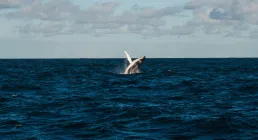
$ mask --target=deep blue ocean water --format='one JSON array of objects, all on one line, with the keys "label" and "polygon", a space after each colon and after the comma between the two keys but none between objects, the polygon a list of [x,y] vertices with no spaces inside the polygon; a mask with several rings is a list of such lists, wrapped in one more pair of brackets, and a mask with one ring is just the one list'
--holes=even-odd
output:
[{"label": "deep blue ocean water", "polygon": [[124,68],[125,59],[46,59],[0,60],[0,140],[70,140],[93,139],[146,139],[150,140],[171,139],[193,139],[197,140],[208,139],[258,139],[258,59],[159,59],[146,59],[139,74],[127,75],[119,74]]}]

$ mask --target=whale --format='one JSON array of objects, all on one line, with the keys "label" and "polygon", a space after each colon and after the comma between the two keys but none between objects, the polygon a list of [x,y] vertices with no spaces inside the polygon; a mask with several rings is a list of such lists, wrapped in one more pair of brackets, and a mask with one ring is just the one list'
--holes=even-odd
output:
[{"label": "whale", "polygon": [[129,63],[129,64],[126,69],[125,68],[124,74],[129,74],[140,73],[140,67],[143,63],[146,57],[144,56],[138,58],[132,61],[131,57],[130,56],[125,50],[124,52],[125,54]]}]

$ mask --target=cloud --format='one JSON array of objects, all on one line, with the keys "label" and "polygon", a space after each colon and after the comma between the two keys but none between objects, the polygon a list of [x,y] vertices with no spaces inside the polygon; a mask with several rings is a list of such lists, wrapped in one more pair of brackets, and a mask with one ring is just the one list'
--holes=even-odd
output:
[{"label": "cloud", "polygon": [[225,37],[240,37],[249,32],[250,26],[257,26],[258,22],[258,0],[191,0],[185,4],[184,7],[185,10],[192,11],[193,15],[192,22],[199,23],[195,25],[198,29],[200,29],[206,34],[221,34]]},{"label": "cloud", "polygon": [[[167,16],[171,16],[182,12],[184,8],[175,6],[173,7],[166,7],[158,9],[153,7],[141,7],[137,4],[132,6],[131,9],[123,11],[117,14],[115,13],[117,8],[120,6],[120,3],[116,2],[97,3],[91,6],[86,9],[84,9],[68,0],[51,0],[45,3],[38,1],[32,4],[24,6],[17,11],[12,12],[5,14],[6,18],[10,19],[36,20],[40,20],[42,23],[39,29],[37,23],[31,23],[24,26],[19,27],[19,32],[25,34],[43,34],[83,33],[99,33],[103,34],[124,33],[132,33],[141,35],[152,34],[165,34],[165,32],[159,28],[166,26],[166,22],[163,18]],[[57,28],[52,26],[44,27],[50,24],[47,22],[53,22],[53,24],[58,24],[58,22],[67,23]],[[77,27],[83,27],[80,31]],[[166,35],[170,33],[166,31]],[[44,24],[45,21],[48,24]]]},{"label": "cloud", "polygon": [[62,33],[64,29],[65,25],[61,23],[41,23],[37,24],[33,23],[28,23],[23,26],[19,27],[19,26],[17,27],[18,31],[19,32],[23,34],[23,35],[34,36],[39,35],[48,36],[52,36]]},{"label": "cloud", "polygon": [[249,35],[249,38],[253,39],[257,39],[258,37],[258,29],[254,29],[256,30],[252,30]]},{"label": "cloud", "polygon": [[252,19],[250,17],[258,19],[256,15],[257,15],[258,11],[258,1],[256,0],[192,0],[185,5],[185,9],[203,9],[201,8],[211,9],[208,14],[209,18],[217,20],[229,20],[242,21],[247,22],[251,24],[256,23],[250,20]]},{"label": "cloud", "polygon": [[8,9],[12,8],[16,9],[21,8],[21,7],[29,4],[29,5],[34,3],[38,1],[36,0],[1,0],[0,3],[0,9]]},{"label": "cloud", "polygon": [[0,9],[16,8],[19,8],[21,3],[20,2],[19,0],[1,0],[0,3]]},{"label": "cloud", "polygon": [[214,2],[210,0],[211,1],[207,0],[192,0],[188,2],[187,2],[184,7],[186,9],[192,9],[190,10],[195,9],[201,8],[205,6],[212,5],[213,2],[214,4]]},{"label": "cloud", "polygon": [[25,19],[33,19],[48,20],[55,21],[66,20],[73,17],[73,15],[74,15],[80,12],[79,6],[74,5],[74,4],[67,0],[52,0],[51,2],[45,3],[38,2],[33,4],[34,5],[29,5],[21,8],[20,10],[6,14],[6,17],[10,19],[18,19],[16,18]]},{"label": "cloud", "polygon": [[[51,0],[44,2],[37,0],[5,0],[0,2],[0,5],[9,4],[14,4],[18,10],[6,13],[5,17],[10,20],[15,19],[20,19],[26,21],[31,21],[30,23],[19,27],[17,31],[22,34],[33,35],[41,35],[45,36],[67,34],[90,34],[100,36],[108,34],[125,34],[127,33],[140,35],[147,39],[148,36],[157,37],[167,35],[192,35],[199,32],[210,35],[215,34],[221,34],[228,37],[239,36],[243,33],[250,31],[249,29],[250,25],[256,26],[258,23],[258,0],[191,0],[182,7],[178,6],[167,6],[163,8],[143,7],[137,4],[133,5],[130,9],[118,12],[116,11],[122,3],[112,1],[101,3],[96,3],[85,9],[69,0]],[[183,25],[172,25],[169,28],[166,21],[166,17],[171,17],[185,11],[192,11],[192,18]],[[31,22],[35,20],[40,21],[41,22]]]},{"label": "cloud", "polygon": [[222,10],[215,8],[217,9],[211,9],[213,10],[209,13],[209,17],[212,19],[216,19],[221,20],[230,19],[230,17],[228,17],[227,13],[226,13]]},{"label": "cloud", "polygon": [[[187,9],[191,9],[189,10],[195,9],[199,9],[204,7],[208,7],[219,8],[227,9],[231,7],[233,2],[237,1],[239,0],[191,0],[185,4],[184,8]],[[240,1],[244,1],[246,0],[242,0]]]},{"label": "cloud", "polygon": [[190,35],[194,33],[195,31],[196,33],[197,28],[194,26],[190,26],[187,25],[183,26],[174,26],[172,29],[171,34],[174,35]]}]

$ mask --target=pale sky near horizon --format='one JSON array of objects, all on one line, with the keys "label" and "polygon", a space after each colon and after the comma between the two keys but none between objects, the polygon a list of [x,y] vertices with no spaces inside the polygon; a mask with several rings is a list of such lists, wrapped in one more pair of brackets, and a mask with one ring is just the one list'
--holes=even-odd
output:
[{"label": "pale sky near horizon", "polygon": [[125,49],[133,58],[145,55],[148,58],[184,58],[193,57],[197,58],[208,57],[258,57],[258,30],[257,26],[258,22],[258,0],[112,0],[11,0],[2,0],[0,3],[0,58],[107,58],[125,58],[124,51]]}]

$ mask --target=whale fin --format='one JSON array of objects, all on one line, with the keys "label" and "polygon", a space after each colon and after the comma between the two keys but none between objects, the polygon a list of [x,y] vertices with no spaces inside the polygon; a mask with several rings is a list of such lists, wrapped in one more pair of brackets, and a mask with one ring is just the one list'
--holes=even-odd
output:
[{"label": "whale fin", "polygon": [[128,53],[125,51],[124,52],[130,64],[131,62],[132,64],[132,60]]}]

